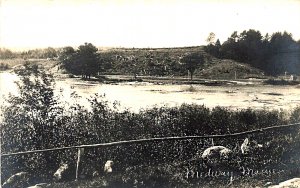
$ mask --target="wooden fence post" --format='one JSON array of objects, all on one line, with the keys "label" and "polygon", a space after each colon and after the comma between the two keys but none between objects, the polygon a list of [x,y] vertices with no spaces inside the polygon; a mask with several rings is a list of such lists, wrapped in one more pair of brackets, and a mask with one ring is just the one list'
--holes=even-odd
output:
[{"label": "wooden fence post", "polygon": [[82,156],[84,152],[84,148],[78,148],[77,156],[77,160],[76,173],[76,182],[78,179],[79,170],[81,157]]}]

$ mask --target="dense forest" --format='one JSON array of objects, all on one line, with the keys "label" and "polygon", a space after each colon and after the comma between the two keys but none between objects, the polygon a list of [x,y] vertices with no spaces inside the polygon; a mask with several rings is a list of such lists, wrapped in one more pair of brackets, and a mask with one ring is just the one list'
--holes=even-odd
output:
[{"label": "dense forest", "polygon": [[297,42],[293,39],[291,34],[287,32],[277,32],[270,35],[268,33],[264,36],[258,31],[251,29],[250,30],[241,32],[239,35],[236,30],[222,45],[218,39],[215,43],[214,40],[214,33],[211,33],[208,39],[209,44],[204,48],[207,52],[219,58],[233,59],[237,61],[247,63],[254,67],[258,68],[264,71],[268,74],[274,75],[283,74],[286,72],[292,74],[299,74],[300,70],[300,41]]}]

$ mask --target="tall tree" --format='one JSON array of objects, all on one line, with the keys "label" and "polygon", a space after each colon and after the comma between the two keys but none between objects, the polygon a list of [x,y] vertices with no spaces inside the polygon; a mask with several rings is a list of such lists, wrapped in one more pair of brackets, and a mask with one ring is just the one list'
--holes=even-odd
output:
[{"label": "tall tree", "polygon": [[88,78],[90,79],[91,75],[96,75],[99,69],[98,64],[98,56],[97,52],[98,50],[95,46],[90,43],[85,43],[84,45],[80,45],[77,52],[77,56],[78,60],[81,65],[81,69],[83,77]]},{"label": "tall tree", "polygon": [[44,58],[53,58],[57,57],[57,52],[54,48],[50,47],[49,47],[45,49],[44,50],[44,55],[43,53]]},{"label": "tall tree", "polygon": [[277,32],[272,35],[270,40],[269,47],[268,68],[271,70],[270,73],[275,75],[280,74],[287,72],[295,74],[300,72],[300,54],[296,51],[298,51],[299,47],[294,39],[293,39],[291,34],[285,31],[286,32],[280,33],[282,32]]},{"label": "tall tree", "polygon": [[81,74],[81,72],[78,66],[79,64],[76,60],[76,52],[73,47],[69,46],[67,46],[62,49],[59,56],[59,60],[64,68],[69,72],[73,74]]},{"label": "tall tree", "polygon": [[74,51],[75,50],[71,47],[65,47],[62,51],[59,58],[61,62],[68,72],[78,75],[82,75],[82,77],[90,79],[91,75],[96,75],[100,70],[100,64],[102,61],[97,53],[98,49],[93,45],[90,43],[86,43],[83,45],[79,46],[78,50]]},{"label": "tall tree", "polygon": [[210,32],[208,37],[207,37],[206,41],[208,44],[209,45],[214,45],[215,43],[215,36],[216,38],[215,33],[211,32]]},{"label": "tall tree", "polygon": [[218,38],[215,44],[214,55],[219,58],[220,56],[220,54],[221,44],[219,39]]},{"label": "tall tree", "polygon": [[239,47],[238,42],[239,37],[237,31],[234,31],[228,39],[222,45],[220,51],[220,53],[223,58],[234,59],[238,60],[238,51]]},{"label": "tall tree", "polygon": [[258,67],[253,61],[260,59],[262,54],[261,55],[262,49],[262,36],[260,32],[252,29],[251,29],[247,31],[243,31],[239,36],[239,42],[238,40],[239,46],[239,59],[242,61],[247,62],[252,64],[253,66]]},{"label": "tall tree", "polygon": [[283,51],[287,51],[295,42],[292,37],[291,33],[287,33],[286,30],[284,33],[278,32],[274,33],[271,37],[270,42],[270,46],[272,53],[282,53]]}]

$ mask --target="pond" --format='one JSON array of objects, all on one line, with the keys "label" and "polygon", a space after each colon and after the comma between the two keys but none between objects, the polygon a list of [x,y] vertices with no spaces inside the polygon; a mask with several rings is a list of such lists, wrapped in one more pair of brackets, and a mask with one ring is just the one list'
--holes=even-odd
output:
[{"label": "pond", "polygon": [[[118,101],[120,104],[120,111],[126,108],[138,113],[140,108],[149,108],[155,106],[177,106],[185,103],[189,104],[193,103],[207,106],[211,108],[217,106],[227,107],[231,109],[251,108],[260,109],[264,108],[271,109],[280,109],[289,110],[300,105],[300,86],[276,86],[257,84],[245,84],[218,86],[190,85],[156,84],[144,82],[128,82],[113,84],[104,84],[94,81],[84,81],[77,78],[66,78],[58,77],[56,79],[55,94],[61,94],[61,100],[70,103],[75,101],[70,99],[70,94],[75,91],[81,97],[77,101],[83,105],[88,106],[87,98],[96,94],[104,95],[107,100],[111,102]],[[4,97],[7,97],[10,92],[14,94],[18,93],[17,88],[14,82],[17,80],[17,76],[9,72],[0,72],[0,95],[1,93],[0,103],[4,103]]]}]

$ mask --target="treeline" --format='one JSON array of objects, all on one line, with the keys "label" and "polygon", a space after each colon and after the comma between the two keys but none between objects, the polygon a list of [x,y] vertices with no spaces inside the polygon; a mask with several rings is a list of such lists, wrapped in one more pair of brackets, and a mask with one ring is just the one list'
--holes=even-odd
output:
[{"label": "treeline", "polygon": [[9,59],[17,57],[16,56],[16,54],[11,51],[11,50],[3,48],[0,48],[0,59]]},{"label": "treeline", "polygon": [[287,32],[277,32],[270,35],[268,33],[264,36],[258,31],[252,29],[238,33],[236,30],[222,45],[218,39],[215,43],[212,39],[213,39],[215,34],[211,33],[208,39],[209,45],[206,46],[205,51],[219,58],[223,58],[231,59],[242,62],[247,63],[254,67],[258,68],[264,71],[269,74],[274,75],[283,74],[286,72],[290,74],[300,74],[300,41],[297,42],[293,39],[291,34]]},{"label": "treeline", "polygon": [[[74,104],[68,109],[64,108],[58,97],[54,97],[54,81],[52,75],[48,74],[34,66],[26,64],[24,69],[20,69],[15,72],[21,77],[18,86],[20,95],[8,97],[7,106],[2,106],[1,137],[1,152],[5,153],[36,150],[59,147],[111,142],[125,140],[158,137],[219,134],[227,134],[294,122],[299,122],[300,109],[293,110],[290,116],[282,112],[274,111],[248,109],[233,111],[219,107],[210,109],[200,105],[190,105],[184,104],[177,107],[157,107],[134,113],[128,110],[120,111],[110,108],[109,103],[101,97],[97,96],[90,98],[90,111],[79,104]],[[123,175],[134,181],[135,177],[131,177],[141,165],[153,166],[169,164],[175,168],[173,161],[184,162],[196,156],[197,152],[203,151],[203,147],[210,145],[211,140],[182,140],[184,141],[157,142],[124,146],[94,149],[86,149],[84,158],[86,170],[80,171],[87,176],[92,174],[94,169],[103,169],[102,165],[107,158],[116,162],[116,168]],[[250,159],[246,158],[241,158],[243,166],[258,169],[267,165],[273,169],[279,160],[287,166],[292,161],[291,156],[300,146],[299,128],[292,127],[280,130],[273,130],[252,135],[248,135],[250,139],[264,144],[263,153]],[[62,162],[67,163],[75,170],[76,150],[64,150],[66,151],[49,152],[7,157],[2,157],[1,162],[2,166],[1,175],[3,181],[13,174],[22,171],[30,172],[33,177],[42,182],[51,180],[53,174]],[[159,177],[165,177],[166,173],[170,175],[163,180],[166,184],[174,180],[174,170],[160,168],[153,172],[160,172],[151,175],[156,177],[150,181],[162,181]],[[244,136],[231,138],[215,139],[215,143],[232,148],[243,141]],[[148,174],[138,173],[140,182],[148,178]],[[196,160],[195,167],[203,168]],[[183,167],[178,167],[177,171],[182,172]],[[74,171],[70,175],[70,179],[74,178]],[[291,165],[298,167],[299,163]],[[75,95],[69,96],[75,99]],[[127,180],[124,184],[129,184]]]},{"label": "treeline", "polygon": [[30,50],[19,52],[14,52],[8,49],[4,48],[0,48],[0,59],[11,59],[15,58],[30,59],[43,59],[52,58],[56,58],[59,56],[60,50],[61,49],[57,49],[50,47],[43,49],[38,49]]}]

